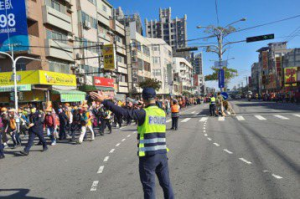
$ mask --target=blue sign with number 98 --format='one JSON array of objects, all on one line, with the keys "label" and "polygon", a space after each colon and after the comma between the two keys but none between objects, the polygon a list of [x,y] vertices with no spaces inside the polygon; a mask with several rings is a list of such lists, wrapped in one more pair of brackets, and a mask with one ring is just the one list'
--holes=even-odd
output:
[{"label": "blue sign with number 98", "polygon": [[29,46],[28,31],[27,22],[26,9],[25,0],[0,0],[0,51],[4,52],[13,50],[16,51],[29,51]]}]

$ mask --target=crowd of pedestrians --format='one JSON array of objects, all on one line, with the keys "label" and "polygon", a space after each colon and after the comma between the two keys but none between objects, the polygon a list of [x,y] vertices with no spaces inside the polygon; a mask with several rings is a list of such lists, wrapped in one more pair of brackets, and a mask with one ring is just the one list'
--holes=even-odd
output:
[{"label": "crowd of pedestrians", "polygon": [[[95,140],[95,136],[103,136],[106,130],[108,134],[112,133],[112,127],[120,128],[124,125],[130,125],[133,121],[120,115],[114,114],[99,103],[93,102],[89,106],[86,101],[78,105],[71,105],[68,103],[59,105],[57,108],[52,108],[52,105],[42,109],[40,109],[31,104],[27,105],[27,107],[23,107],[18,110],[4,107],[0,108],[1,112],[0,123],[0,159],[5,158],[3,151],[6,150],[20,148],[21,150],[17,155],[29,155],[30,149],[34,143],[34,139],[38,136],[40,146],[41,144],[45,152],[48,148],[45,137],[48,137],[51,142],[49,145],[54,146],[59,142],[69,142],[73,144],[80,144],[89,139],[91,141]],[[172,109],[173,104],[178,105],[178,108],[184,108],[193,104],[200,104],[203,99],[197,98],[178,97],[173,99],[158,99],[157,102],[158,107],[164,109],[168,116],[171,112],[175,119],[180,114],[174,114],[174,108]],[[142,100],[135,100],[129,98],[123,101],[111,100],[117,105],[126,109],[140,109],[144,107]],[[173,122],[173,129],[177,130],[177,122]],[[25,144],[25,148],[21,149],[22,143]],[[11,138],[12,144],[8,143]]]}]

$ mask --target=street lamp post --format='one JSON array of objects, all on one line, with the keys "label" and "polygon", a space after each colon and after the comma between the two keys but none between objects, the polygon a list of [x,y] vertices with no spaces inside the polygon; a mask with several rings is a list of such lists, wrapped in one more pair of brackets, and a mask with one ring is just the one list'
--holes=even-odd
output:
[{"label": "street lamp post", "polygon": [[[242,21],[246,21],[246,18],[242,18],[242,19],[235,21],[225,26],[224,28],[220,27],[212,27],[215,32],[214,36],[216,36],[218,41],[218,46],[214,45],[210,45],[216,48],[216,50],[210,50],[210,48],[207,49],[208,52],[213,52],[217,54],[218,54],[219,60],[219,62],[222,62],[222,58],[223,54],[226,52],[226,48],[225,51],[223,48],[228,45],[233,43],[237,43],[241,41],[235,42],[228,42],[224,44],[223,45],[223,40],[225,36],[229,35],[232,32],[228,32],[228,33],[224,35],[224,31],[227,30],[226,28],[234,24]],[[207,27],[197,26],[198,29],[205,28],[209,28]],[[219,66],[219,71],[221,68],[221,66]],[[222,87],[221,90],[222,92]]]},{"label": "street lamp post", "polygon": [[11,54],[4,52],[0,52],[0,54],[8,56],[10,58],[12,62],[12,68],[14,84],[15,105],[15,109],[17,112],[18,108],[18,103],[17,86],[17,80],[16,67],[17,61],[21,59],[25,59],[41,61],[40,59],[33,58],[24,56],[20,56],[15,59],[14,56],[13,52],[12,50],[12,54]]}]

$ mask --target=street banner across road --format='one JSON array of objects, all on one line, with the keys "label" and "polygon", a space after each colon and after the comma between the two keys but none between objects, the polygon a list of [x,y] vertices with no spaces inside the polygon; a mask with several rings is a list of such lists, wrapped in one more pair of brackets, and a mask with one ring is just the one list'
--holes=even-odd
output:
[{"label": "street banner across road", "polygon": [[25,0],[0,0],[0,51],[5,52],[10,51],[10,45],[13,46],[13,51],[29,51],[29,46],[28,31],[27,22],[26,9]]},{"label": "street banner across road", "polygon": [[220,69],[218,72],[218,81],[219,85],[218,83],[219,87],[220,88],[224,88],[225,82],[225,76],[224,69]]}]

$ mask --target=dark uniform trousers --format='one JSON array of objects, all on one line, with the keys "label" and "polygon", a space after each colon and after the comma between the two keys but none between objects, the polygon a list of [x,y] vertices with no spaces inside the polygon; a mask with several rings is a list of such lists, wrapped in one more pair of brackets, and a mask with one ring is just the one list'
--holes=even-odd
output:
[{"label": "dark uniform trousers", "polygon": [[216,114],[215,113],[216,109],[216,105],[214,104],[210,104],[209,109],[210,107],[210,114],[211,116],[215,116]]},{"label": "dark uniform trousers", "polygon": [[167,154],[157,154],[152,156],[140,157],[139,160],[139,167],[140,179],[143,186],[144,196],[145,199],[155,199],[155,175],[157,175],[159,182],[159,183],[163,190],[165,199],[173,199],[174,195],[172,187],[169,176],[168,163],[168,161]]},{"label": "dark uniform trousers", "polygon": [[0,132],[0,156],[4,156],[4,146],[2,142],[2,132]]},{"label": "dark uniform trousers", "polygon": [[101,129],[100,133],[103,134],[106,127],[107,126],[109,130],[110,133],[112,130],[111,123],[110,125],[110,120],[108,119],[103,119],[102,117],[101,122]]},{"label": "dark uniform trousers", "polygon": [[45,139],[44,140],[43,130],[42,130],[38,132],[34,132],[36,131],[29,130],[29,137],[28,142],[24,150],[25,152],[29,153],[29,151],[33,144],[35,137],[37,136],[42,144],[44,149],[48,147],[47,146]]},{"label": "dark uniform trousers", "polygon": [[172,129],[173,129],[177,130],[178,128],[178,117],[172,117]]}]

